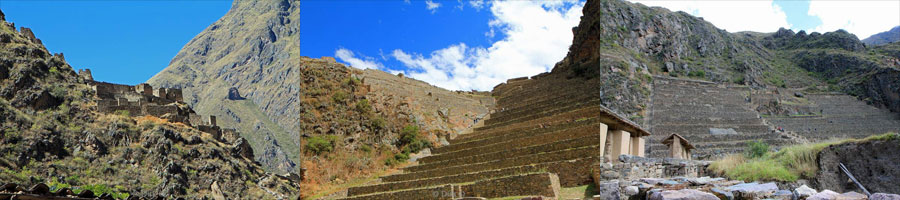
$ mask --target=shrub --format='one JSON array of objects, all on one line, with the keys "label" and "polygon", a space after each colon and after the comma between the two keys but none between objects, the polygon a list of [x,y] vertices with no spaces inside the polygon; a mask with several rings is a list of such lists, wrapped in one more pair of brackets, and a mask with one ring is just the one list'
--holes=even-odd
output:
[{"label": "shrub", "polygon": [[760,141],[756,141],[748,143],[748,147],[745,151],[747,157],[752,158],[758,158],[764,156],[769,150],[769,145]]},{"label": "shrub", "polygon": [[705,71],[703,70],[699,70],[695,71],[692,71],[688,73],[688,76],[693,77],[705,77]]},{"label": "shrub", "polygon": [[356,103],[355,107],[357,111],[361,113],[366,114],[372,111],[372,109],[367,99],[363,99]]},{"label": "shrub", "polygon": [[375,117],[369,121],[369,126],[374,130],[380,130],[385,128],[386,123],[384,119],[380,116],[377,116]]},{"label": "shrub", "polygon": [[364,144],[363,144],[359,146],[359,149],[362,151],[367,153],[372,151],[372,147],[368,145]]},{"label": "shrub", "polygon": [[401,145],[406,145],[402,148],[402,152],[407,154],[411,153],[415,153],[423,149],[431,147],[430,143],[422,139],[419,132],[419,127],[412,125],[406,125],[401,132],[401,137],[400,139]]},{"label": "shrub", "polygon": [[336,103],[343,103],[349,98],[349,94],[346,93],[342,91],[338,91],[332,95],[332,100]]},{"label": "shrub", "polygon": [[317,155],[321,155],[322,153],[326,153],[331,152],[334,148],[337,137],[332,135],[325,135],[321,136],[315,136],[311,137],[308,141],[306,150],[313,153]]}]

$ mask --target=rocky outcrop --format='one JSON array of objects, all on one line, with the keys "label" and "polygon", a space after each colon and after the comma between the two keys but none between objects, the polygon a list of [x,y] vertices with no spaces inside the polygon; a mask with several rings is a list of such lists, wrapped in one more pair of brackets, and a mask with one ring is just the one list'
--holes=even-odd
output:
[{"label": "rocky outcrop", "polygon": [[895,184],[900,182],[900,171],[895,170],[900,168],[900,156],[894,152],[900,151],[900,138],[895,133],[884,139],[879,139],[861,142],[849,142],[841,144],[829,146],[820,152],[817,159],[819,171],[816,174],[816,180],[819,188],[840,192],[855,191],[859,191],[853,183],[849,182],[848,177],[839,169],[839,164],[843,163],[858,181],[871,192],[894,193],[900,190],[900,185]]},{"label": "rocky outcrop", "polygon": [[[620,57],[648,66],[653,73],[668,73],[674,75],[686,75],[703,71],[703,78],[718,81],[744,80],[747,74],[746,80],[752,83],[759,83],[759,70],[767,69],[767,60],[773,55],[753,38],[742,34],[733,34],[717,28],[708,22],[683,12],[671,12],[666,9],[657,7],[651,8],[638,4],[615,0],[589,1],[584,7],[582,21],[573,31],[575,36],[567,56],[557,68],[578,68],[580,64],[606,57]],[[596,67],[595,64],[584,67]]]},{"label": "rocky outcrop", "polygon": [[[254,149],[263,149],[278,148],[290,158],[287,162],[298,161],[300,122],[298,117],[301,113],[298,97],[300,96],[299,71],[299,1],[293,0],[264,0],[262,1],[234,1],[230,11],[191,40],[172,60],[168,67],[147,81],[155,87],[178,88],[183,89],[185,102],[194,107],[198,114],[222,116],[219,121],[219,125],[226,128],[235,128],[246,138]],[[275,166],[293,166],[289,163],[268,163],[266,168],[278,172],[293,172],[294,168],[279,168]],[[269,135],[282,146],[275,146],[264,140]],[[256,160],[271,159],[262,157],[262,151],[256,151]]]}]

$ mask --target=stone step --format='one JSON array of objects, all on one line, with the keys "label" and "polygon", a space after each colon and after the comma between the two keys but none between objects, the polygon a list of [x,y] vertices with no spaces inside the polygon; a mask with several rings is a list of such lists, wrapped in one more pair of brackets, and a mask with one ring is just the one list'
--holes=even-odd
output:
[{"label": "stone step", "polygon": [[674,116],[660,117],[653,116],[651,119],[653,125],[688,125],[693,124],[697,125],[701,124],[714,125],[721,125],[744,124],[763,124],[763,119],[757,118],[727,118],[705,117],[700,118],[698,117],[685,117],[679,118]]},{"label": "stone step", "polygon": [[430,156],[419,159],[420,163],[427,164],[459,158],[508,150],[519,148],[549,144],[560,141],[564,141],[569,139],[580,138],[592,135],[599,135],[599,125],[593,125],[589,126],[583,126],[583,128],[576,128],[561,130],[554,132],[544,133],[540,133],[533,135],[519,137],[511,140],[502,140],[495,143],[487,144],[483,146],[475,146],[455,151],[438,154],[434,154]]},{"label": "stone step", "polygon": [[556,174],[543,172],[545,173],[533,173],[510,176],[478,181],[470,183],[453,184],[430,187],[423,187],[362,195],[343,198],[345,200],[379,200],[383,199],[387,200],[400,199],[425,200],[450,200],[465,197],[474,197],[495,198],[513,196],[543,196],[553,198],[557,197],[559,192],[559,180]]},{"label": "stone step", "polygon": [[574,138],[570,139],[562,138],[555,140],[548,141],[547,143],[536,145],[515,147],[492,152],[477,152],[477,155],[451,157],[422,164],[405,168],[404,171],[413,172],[438,169],[468,164],[494,161],[507,158],[542,153],[582,147],[600,144],[603,139],[600,134],[596,134],[583,137]]},{"label": "stone step", "polygon": [[581,127],[596,123],[599,121],[593,118],[591,119],[557,125],[548,126],[525,130],[515,129],[518,131],[504,131],[492,133],[484,133],[476,137],[471,137],[465,140],[451,141],[450,145],[437,148],[432,150],[432,154],[440,154],[487,145],[503,142],[530,136],[534,136],[545,133],[557,132],[558,131]]},{"label": "stone step", "polygon": [[581,104],[594,100],[600,100],[591,96],[581,95],[568,95],[559,98],[549,99],[545,101],[537,102],[520,107],[509,108],[505,108],[499,112],[492,114],[491,120],[500,121],[525,115],[535,112],[542,112],[557,109],[575,104]]},{"label": "stone step", "polygon": [[354,196],[382,192],[414,188],[427,187],[448,184],[472,182],[515,175],[542,172],[548,172],[556,174],[560,177],[560,185],[566,187],[577,186],[589,181],[590,177],[585,175],[590,173],[589,166],[597,160],[594,158],[581,158],[573,160],[550,162],[506,168],[461,174],[456,175],[396,182],[389,182],[380,184],[348,188],[348,196]]},{"label": "stone step", "polygon": [[676,133],[683,136],[694,135],[710,135],[710,128],[733,129],[739,134],[752,133],[765,133],[770,132],[769,127],[765,125],[757,124],[729,125],[704,125],[656,125],[650,130],[656,135],[668,135],[672,133]]},{"label": "stone step", "polygon": [[438,177],[498,169],[548,162],[562,161],[590,157],[599,156],[599,145],[590,146],[551,152],[547,152],[503,159],[489,162],[477,163],[462,165],[439,169],[391,175],[382,177],[383,182],[395,182]]},{"label": "stone step", "polygon": [[588,106],[572,110],[549,112],[533,115],[501,123],[483,126],[475,129],[475,131],[486,131],[494,129],[506,129],[524,126],[531,126],[561,122],[567,122],[596,117],[598,113],[604,112],[602,106],[596,105],[598,106]]},{"label": "stone step", "polygon": [[[756,140],[761,139],[776,138],[781,136],[775,133],[767,133],[752,133],[738,134],[716,135],[712,135],[708,134],[704,135],[700,134],[696,135],[682,135],[686,140],[692,144],[705,142],[716,141],[746,140]],[[661,142],[662,139],[665,139],[669,135],[651,135],[651,137],[647,138],[647,144],[652,144]]]},{"label": "stone step", "polygon": [[535,116],[539,117],[544,116],[549,116],[558,113],[566,112],[593,105],[597,105],[601,103],[599,99],[595,100],[587,101],[582,102],[572,103],[567,102],[557,103],[553,106],[543,110],[539,109],[530,109],[520,113],[516,115],[508,115],[507,117],[495,118],[493,116],[485,121],[485,126],[493,126],[500,125],[506,123],[518,121],[522,119],[534,118]]}]

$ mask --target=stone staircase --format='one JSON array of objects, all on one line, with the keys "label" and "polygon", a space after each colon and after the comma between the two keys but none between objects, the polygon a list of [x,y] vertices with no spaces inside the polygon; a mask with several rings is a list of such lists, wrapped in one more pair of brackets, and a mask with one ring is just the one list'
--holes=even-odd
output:
[{"label": "stone staircase", "polygon": [[762,141],[775,146],[791,143],[787,139],[771,130],[751,107],[748,101],[750,91],[749,87],[726,85],[703,81],[681,79],[661,76],[655,76],[653,86],[650,111],[650,128],[653,133],[648,141],[649,157],[666,157],[670,149],[659,142],[672,133],[680,134],[697,148],[692,151],[694,158],[718,157],[725,154],[741,152],[748,142],[757,141]]},{"label": "stone staircase", "polygon": [[571,89],[565,89],[553,84],[539,84],[527,80],[523,82],[513,82],[500,86],[497,104],[500,109],[470,134],[464,134],[449,140],[450,144],[432,150],[432,155],[418,159],[418,164],[404,168],[401,173],[380,177],[380,183],[349,188],[345,199],[453,199],[463,197],[478,197],[493,198],[517,196],[533,196],[556,197],[560,187],[572,187],[591,183],[591,164],[605,159],[601,152],[607,138],[598,133],[602,130],[623,130],[633,133],[647,133],[634,123],[613,114],[590,94]]},{"label": "stone staircase", "polygon": [[872,135],[881,134],[888,132],[900,132],[900,120],[897,113],[893,113],[887,110],[868,105],[852,96],[840,94],[808,94],[804,96],[812,103],[808,106],[813,110],[821,113],[820,115],[810,116],[794,116],[796,117],[774,116],[765,118],[769,123],[776,127],[781,127],[787,132],[792,132],[799,136],[809,139],[813,142],[818,141],[823,141],[835,138],[860,138]]}]

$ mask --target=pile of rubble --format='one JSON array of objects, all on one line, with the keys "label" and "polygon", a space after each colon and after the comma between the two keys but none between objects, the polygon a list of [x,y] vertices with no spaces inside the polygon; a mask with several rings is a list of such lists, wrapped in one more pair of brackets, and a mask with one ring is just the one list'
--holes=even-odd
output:
[{"label": "pile of rubble", "polygon": [[780,186],[774,182],[764,183],[746,183],[742,181],[719,178],[711,178],[707,176],[696,178],[679,177],[671,178],[643,178],[631,181],[619,180],[597,182],[597,194],[592,197],[596,200],[639,199],[660,200],[751,200],[761,199],[794,200],[802,199],[811,200],[864,200],[868,199],[875,200],[900,200],[900,195],[894,194],[876,193],[869,196],[857,192],[837,193],[830,190],[818,191],[805,185],[800,186],[792,189],[788,186]]}]

